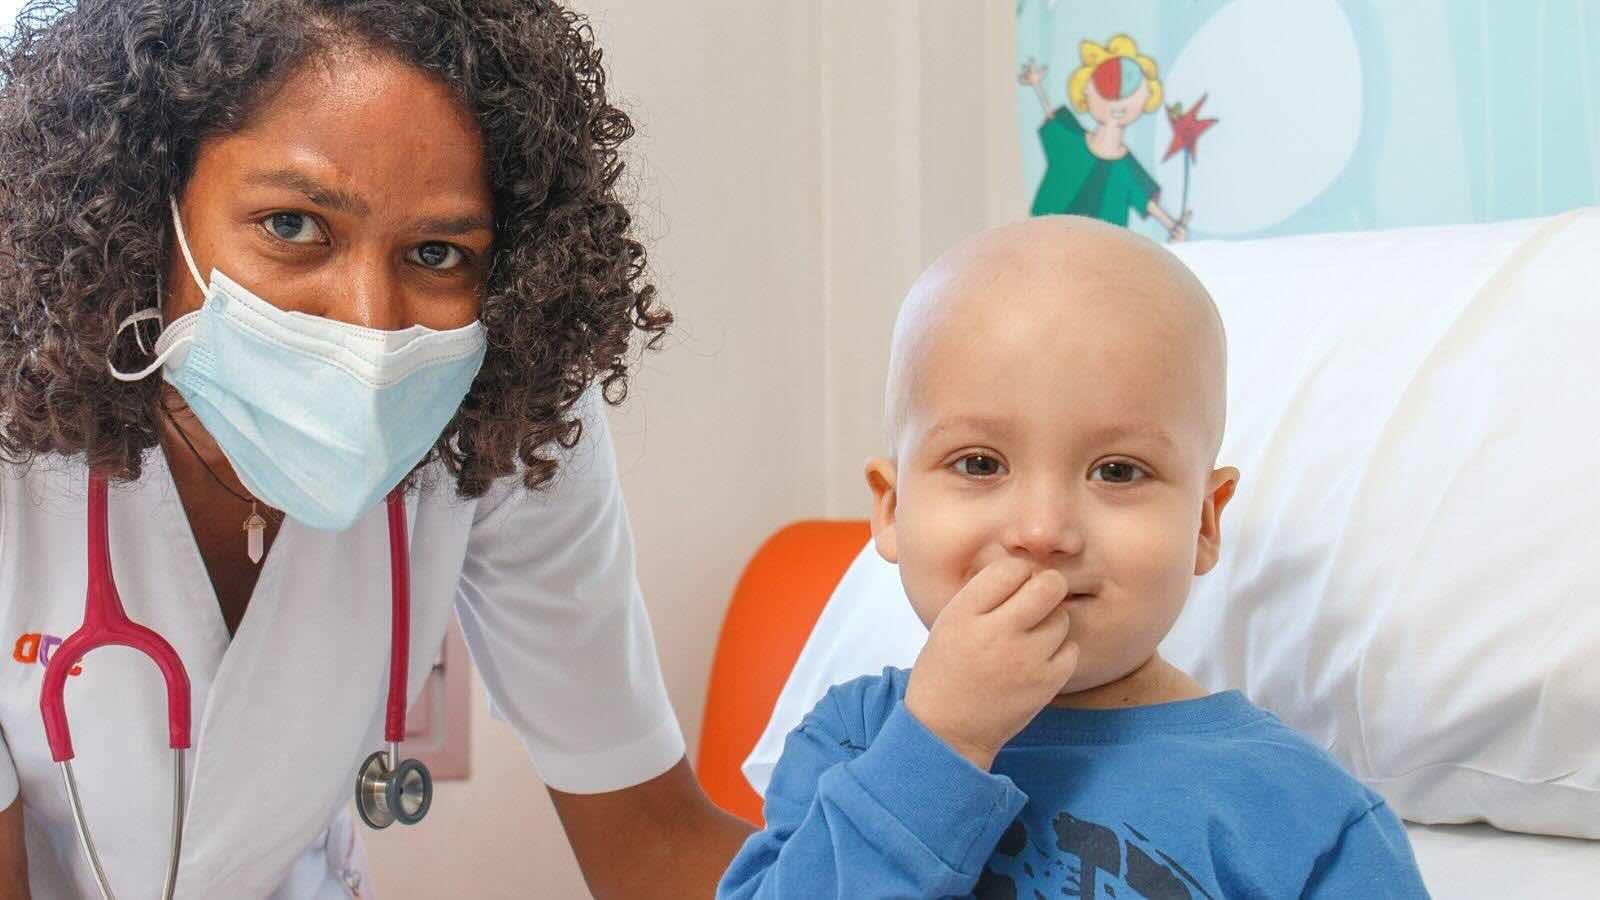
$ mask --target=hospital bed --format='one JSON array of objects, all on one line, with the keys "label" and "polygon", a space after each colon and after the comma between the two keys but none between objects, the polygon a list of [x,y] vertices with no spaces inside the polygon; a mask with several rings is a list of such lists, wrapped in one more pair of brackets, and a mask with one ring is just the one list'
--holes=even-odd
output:
[{"label": "hospital bed", "polygon": [[[1235,686],[1325,747],[1402,814],[1431,892],[1444,899],[1600,897],[1600,352],[1600,211],[1582,210],[1559,217],[1488,225],[1195,245],[1180,252],[1218,301],[1230,338],[1229,432],[1220,462],[1242,468],[1240,489],[1224,518],[1224,560],[1196,586],[1162,652],[1214,690]],[[697,769],[713,800],[753,822],[760,822],[760,794],[786,733],[831,684],[913,660],[927,634],[906,604],[896,570],[875,556],[863,521],[809,521],[777,531],[750,560],[727,611],[711,676]]]}]

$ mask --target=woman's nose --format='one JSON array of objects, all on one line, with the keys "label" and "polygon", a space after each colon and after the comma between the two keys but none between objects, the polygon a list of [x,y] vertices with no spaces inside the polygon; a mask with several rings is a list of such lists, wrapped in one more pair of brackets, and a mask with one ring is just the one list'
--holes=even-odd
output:
[{"label": "woman's nose", "polygon": [[403,330],[412,324],[406,295],[398,273],[390,260],[378,258],[376,253],[370,258],[352,258],[342,271],[345,279],[342,284],[332,285],[323,314],[326,318],[350,324],[383,331]]}]

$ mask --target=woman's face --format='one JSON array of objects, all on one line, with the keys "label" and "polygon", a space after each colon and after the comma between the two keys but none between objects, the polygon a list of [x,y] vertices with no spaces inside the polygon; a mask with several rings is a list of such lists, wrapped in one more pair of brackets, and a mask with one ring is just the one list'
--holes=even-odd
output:
[{"label": "woman's face", "polygon": [[[439,330],[464,326],[477,318],[494,238],[492,207],[482,136],[471,114],[448,88],[393,56],[343,50],[321,58],[295,72],[239,132],[202,142],[191,178],[178,200],[187,239],[203,278],[215,268],[278,307],[381,330],[400,330],[416,324]],[[204,301],[175,244],[169,248],[163,316],[169,323]]]}]

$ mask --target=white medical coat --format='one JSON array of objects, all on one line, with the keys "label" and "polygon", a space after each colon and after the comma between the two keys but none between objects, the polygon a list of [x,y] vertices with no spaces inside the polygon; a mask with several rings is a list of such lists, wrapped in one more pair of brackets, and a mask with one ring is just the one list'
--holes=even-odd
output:
[{"label": "white medical coat", "polygon": [[[129,617],[160,632],[183,658],[191,683],[194,745],[187,757],[189,800],[177,888],[178,897],[336,898],[375,895],[348,809],[358,765],[381,744],[389,650],[390,596],[388,531],[382,503],[344,533],[319,532],[287,519],[265,560],[246,615],[231,642],[164,457],[154,450],[138,483],[112,486],[109,503],[110,554],[118,590]],[[434,485],[407,497],[412,587],[409,691],[416,698],[454,611],[497,715],[513,725],[547,785],[579,794],[618,789],[656,777],[683,756],[684,742],[667,698],[634,569],[632,542],[605,419],[593,392],[583,399],[585,437],[544,492],[530,492],[508,479],[476,501],[461,501],[444,471],[430,472]],[[38,704],[44,665],[35,658],[80,625],[86,588],[86,471],[83,465],[44,459],[24,473],[0,464],[0,809],[22,792],[34,900],[99,896],[74,832],[65,790],[45,740]],[[115,890],[133,897],[158,895],[168,856],[172,781],[164,686],[157,669],[141,654],[119,647],[92,651],[67,683],[66,702],[86,816]]]}]

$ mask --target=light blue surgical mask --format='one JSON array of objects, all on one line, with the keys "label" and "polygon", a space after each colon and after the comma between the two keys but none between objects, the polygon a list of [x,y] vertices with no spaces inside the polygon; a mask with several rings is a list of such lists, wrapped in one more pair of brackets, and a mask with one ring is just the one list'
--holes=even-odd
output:
[{"label": "light blue surgical mask", "polygon": [[[178,241],[192,276],[206,297],[201,308],[172,321],[159,335],[153,364],[136,373],[111,372],[122,381],[140,380],[159,368],[215,440],[245,487],[261,501],[314,528],[339,531],[351,526],[396,486],[429,451],[460,406],[485,357],[487,342],[481,322],[442,332],[417,325],[400,331],[381,331],[278,308],[213,268],[208,288],[192,258],[175,201],[170,203]],[[128,317],[118,330],[161,314],[153,308]]]}]

